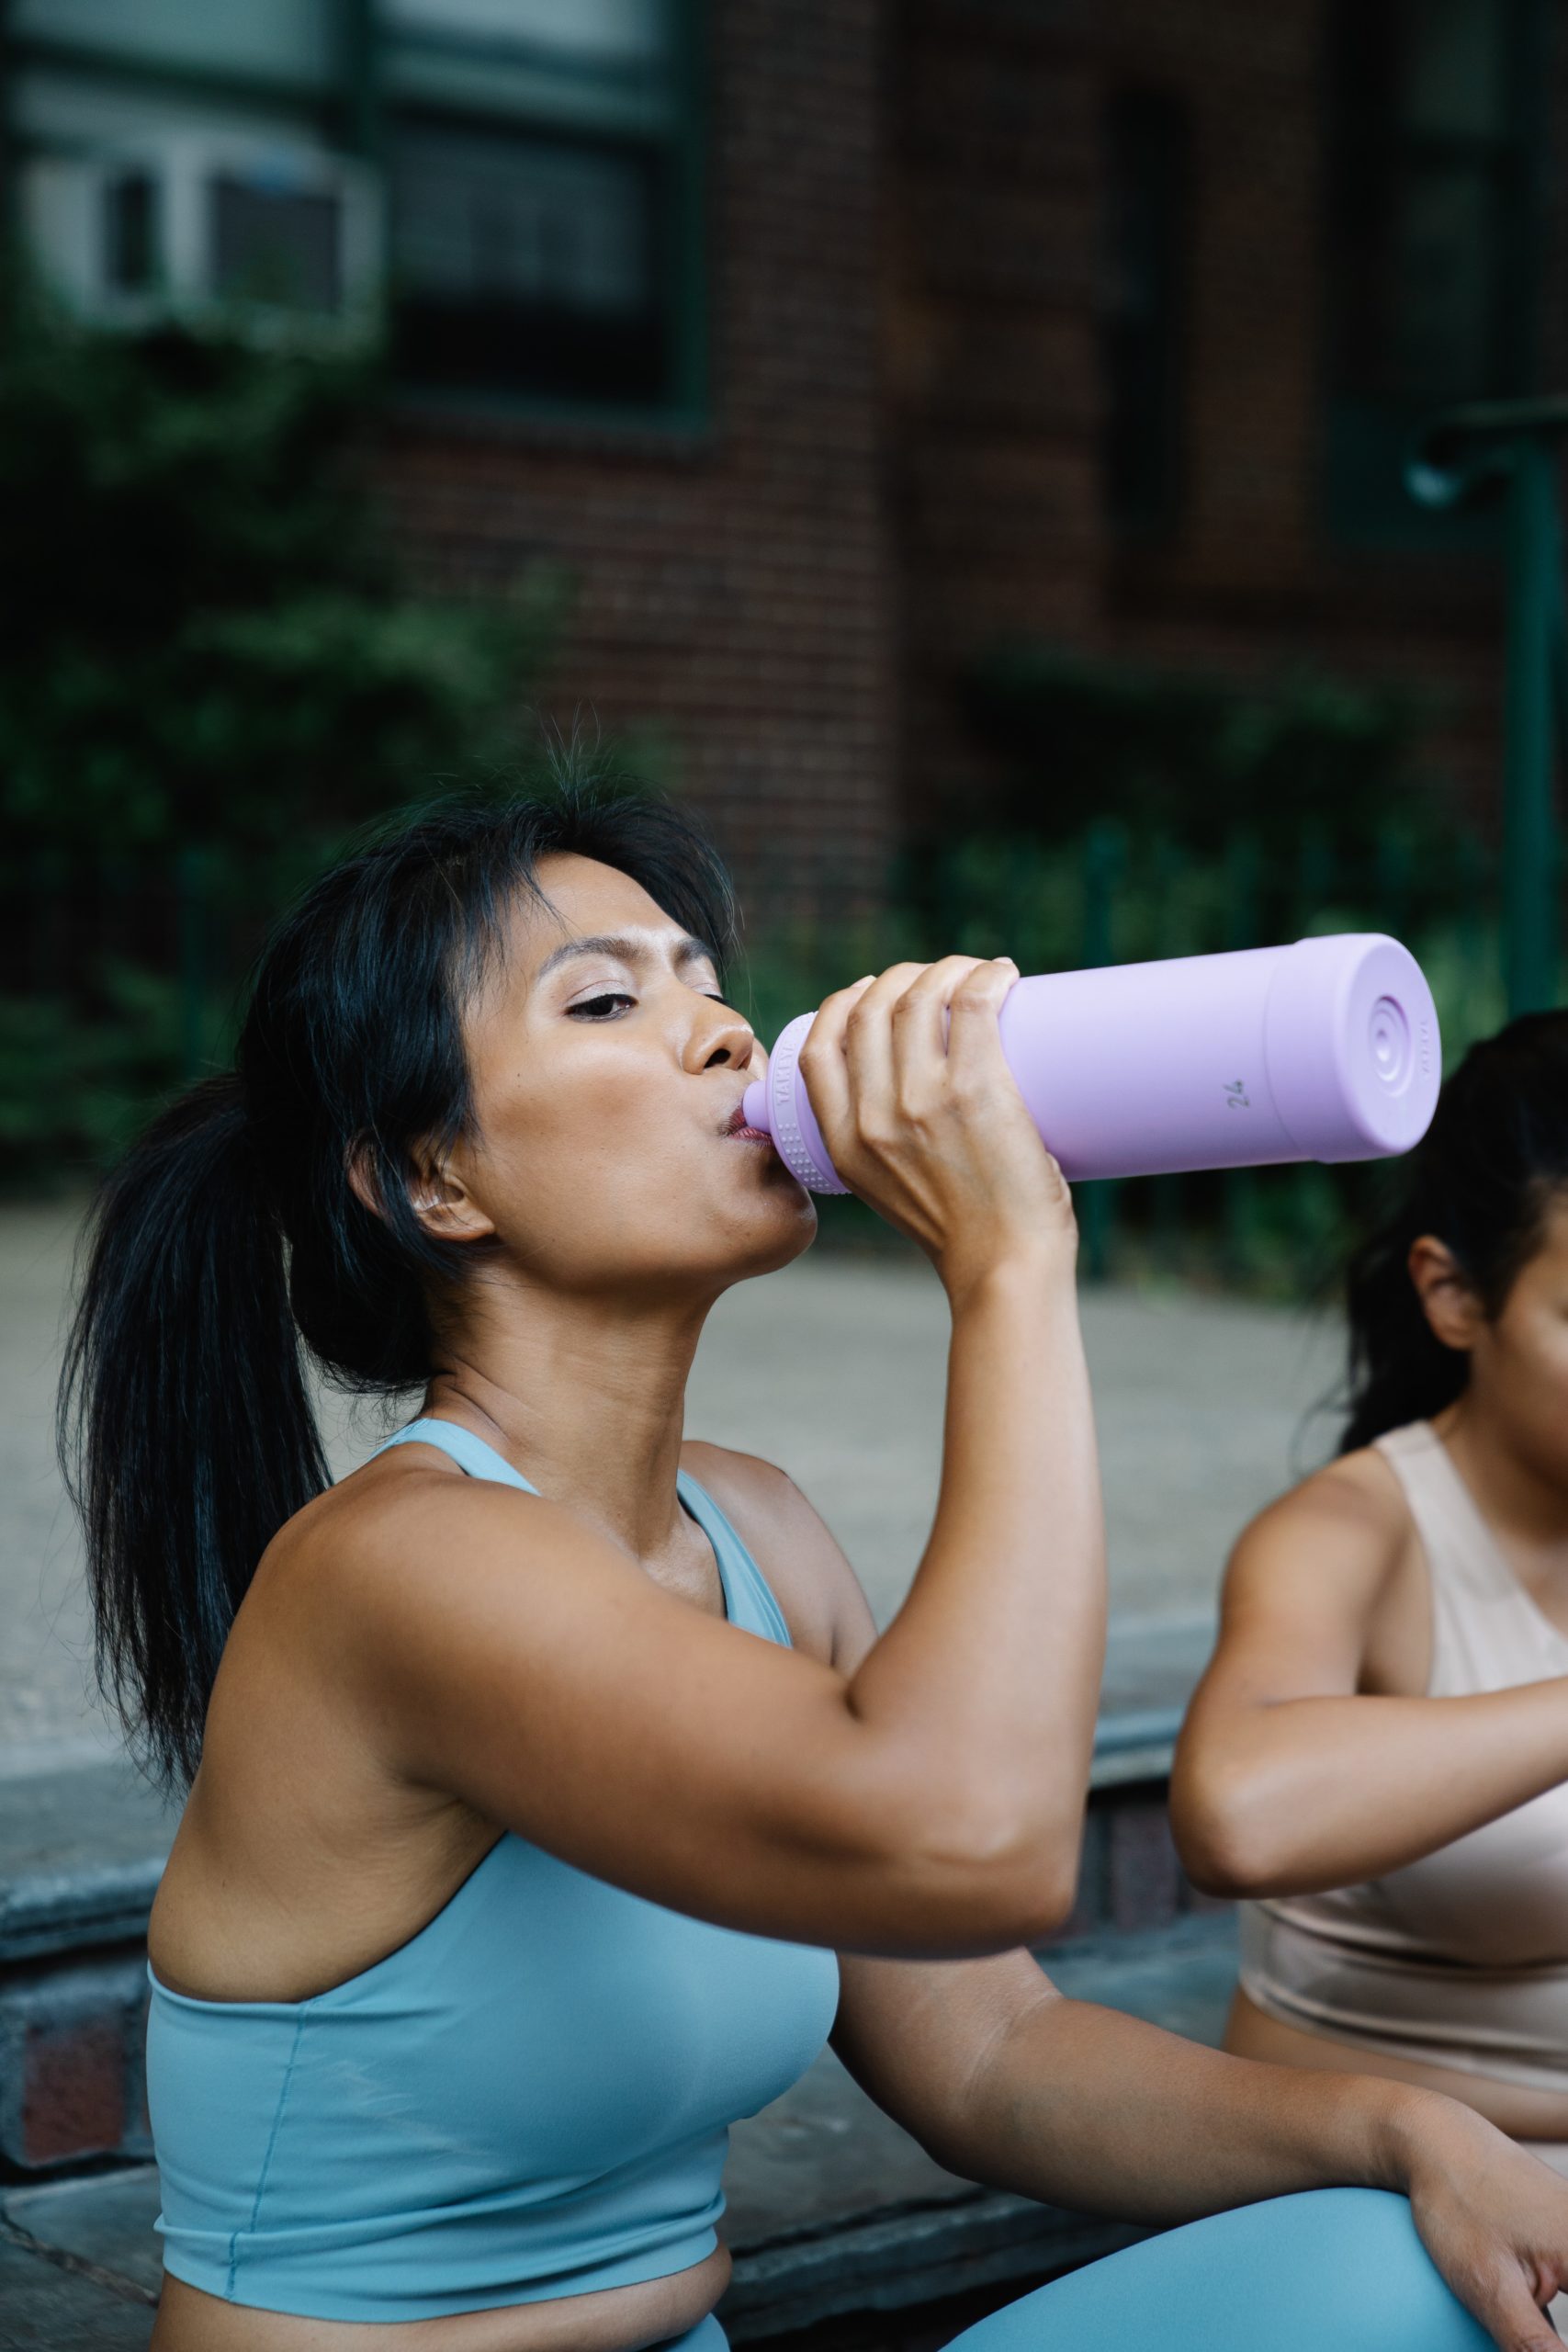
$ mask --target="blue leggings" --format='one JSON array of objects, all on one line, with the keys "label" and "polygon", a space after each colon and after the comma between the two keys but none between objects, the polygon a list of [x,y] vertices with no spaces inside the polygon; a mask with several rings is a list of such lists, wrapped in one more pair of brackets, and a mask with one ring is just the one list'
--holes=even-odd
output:
[{"label": "blue leggings", "polygon": [[[946,2352],[1127,2352],[1134,2344],[1157,2344],[1163,2352],[1489,2352],[1493,2340],[1453,2296],[1421,2245],[1404,2199],[1383,2190],[1333,2188],[1286,2196],[1214,2215],[1136,2244],[1021,2297],[953,2338]],[[711,2315],[660,2352],[727,2352],[723,2330]]]}]

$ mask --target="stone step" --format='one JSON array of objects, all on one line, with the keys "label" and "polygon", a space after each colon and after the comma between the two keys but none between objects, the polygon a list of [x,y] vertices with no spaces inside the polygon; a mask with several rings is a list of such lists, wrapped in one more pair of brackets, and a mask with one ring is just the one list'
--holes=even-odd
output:
[{"label": "stone step", "polygon": [[42,2258],[0,2233],[0,2341],[8,2352],[147,2352],[153,2315],[149,2306],[53,2260]]},{"label": "stone step", "polygon": [[[835,2324],[846,2344],[858,2338],[853,2314],[910,2315],[966,2297],[972,2312],[1142,2235],[1141,2231],[979,2188],[943,2170],[861,2091],[829,2051],[781,2100],[735,2128],[726,2181],[726,2235],[734,2257],[734,2277],[719,2312],[734,2344],[758,2343]],[[145,2165],[86,2178],[0,2190],[0,2299],[15,2278],[17,2303],[32,2333],[4,2336],[8,2352],[76,2352],[83,2345],[145,2352],[158,2282],[155,2171]],[[1234,1927],[1228,1917],[1208,1917],[1156,1936],[1082,1944],[1046,1955],[1049,1973],[1062,1989],[1211,2042],[1219,2038],[1235,1974]]]},{"label": "stone step", "polygon": [[[0,1775],[0,2178],[59,2175],[99,2159],[150,2157],[142,2063],[146,1991],[144,1938],[147,1917],[177,1817],[123,1759],[79,1760],[28,1773],[12,1758]],[[1170,1753],[1184,1702],[1208,1650],[1206,1621],[1125,1621],[1111,1629],[1077,1906],[1059,1940],[1161,1930],[1205,1907],[1183,1879],[1169,1837],[1164,1804]]]},{"label": "stone step", "polygon": [[107,1758],[28,1773],[14,1766],[0,1781],[0,1965],[114,1946],[142,1935],[178,1815],[178,1808],[164,1804],[126,1759]]}]

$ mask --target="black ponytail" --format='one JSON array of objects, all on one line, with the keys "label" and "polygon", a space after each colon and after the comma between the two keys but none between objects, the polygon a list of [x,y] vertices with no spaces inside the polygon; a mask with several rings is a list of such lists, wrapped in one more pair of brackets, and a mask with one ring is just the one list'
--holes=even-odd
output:
[{"label": "black ponytail", "polygon": [[1347,1283],[1349,1337],[1348,1413],[1339,1451],[1355,1450],[1392,1429],[1435,1414],[1458,1398],[1468,1378],[1469,1358],[1434,1336],[1406,1268],[1411,1245],[1425,1234],[1447,1244],[1490,1317],[1499,1313],[1517,1275],[1539,1245],[1544,1216],[1555,1193],[1568,1186],[1568,1012],[1526,1014],[1472,1049],[1444,1086],[1429,1133],[1401,1170],[1404,1185],[1394,1212],[1349,1261]]},{"label": "black ponytail", "polygon": [[[86,1533],[99,1676],[134,1745],[166,1787],[187,1785],[197,1771],[211,1685],[231,1625],[262,1554],[282,1525],[328,1484],[327,1462],[310,1404],[305,1353],[344,1388],[385,1396],[424,1384],[433,1367],[432,1299],[457,1294],[473,1260],[425,1233],[409,1197],[417,1148],[448,1145],[471,1128],[472,1109],[462,1034],[463,1007],[502,949],[506,918],[520,892],[542,900],[535,868],[543,855],[575,853],[621,869],[723,963],[734,944],[734,900],[716,853],[689,818],[663,801],[569,777],[550,797],[430,810],[350,856],[315,886],[279,927],[258,961],[232,1073],[197,1085],[155,1121],[106,1182],[94,1212],[60,1396],[61,1461]],[[368,1177],[381,1213],[366,1208],[348,1179],[355,1160]]]},{"label": "black ponytail", "polygon": [[60,1396],[68,1481],[85,1527],[101,1679],[132,1732],[149,1736],[165,1784],[195,1776],[206,1702],[228,1632],[254,1566],[276,1531],[328,1482],[324,1456],[306,1390],[277,1220],[265,1202],[238,1078],[228,1076],[199,1085],[152,1124],[107,1182],[96,1205]]}]

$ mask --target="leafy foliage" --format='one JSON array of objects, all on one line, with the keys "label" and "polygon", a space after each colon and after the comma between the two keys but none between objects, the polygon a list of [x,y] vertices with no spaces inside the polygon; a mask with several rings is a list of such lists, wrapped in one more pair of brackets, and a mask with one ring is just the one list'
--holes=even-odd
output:
[{"label": "leafy foliage", "polygon": [[[767,931],[750,949],[739,1003],[768,1043],[786,1020],[856,973],[952,952],[1014,955],[1026,973],[1068,969],[1102,959],[1122,963],[1282,943],[1305,934],[1387,928],[1415,951],[1434,991],[1449,1067],[1506,1019],[1500,975],[1495,854],[1462,830],[1420,843],[1390,825],[1370,842],[1330,840],[1314,825],[1294,842],[1270,845],[1243,831],[1210,851],[1103,821],[1072,841],[1043,840],[1036,832],[967,832],[909,854],[899,892],[883,915],[856,923],[796,922]],[[1336,1274],[1350,1239],[1382,1198],[1380,1167],[1309,1165],[1085,1184],[1077,1189],[1086,1269],[1131,1280],[1209,1284],[1283,1299],[1316,1295]],[[823,1238],[862,1248],[899,1246],[858,1201],[822,1202]]]},{"label": "leafy foliage", "polygon": [[564,605],[562,579],[540,571],[490,601],[432,598],[410,586],[376,492],[378,385],[364,367],[171,330],[138,340],[80,329],[26,290],[12,300],[0,375],[0,1178],[32,1182],[108,1157],[153,1101],[217,1048],[236,981],[265,922],[359,822],[454,779],[481,787],[513,771],[528,696]]},{"label": "leafy foliage", "polygon": [[374,384],[360,368],[171,331],[140,340],[88,332],[62,323],[35,300],[26,304],[0,370],[0,811],[12,847],[59,843],[79,854],[151,852],[195,842],[247,849],[342,825],[396,802],[452,767],[503,755],[559,594],[548,579],[497,604],[435,602],[408,590],[373,493]]},{"label": "leafy foliage", "polygon": [[168,1080],[180,1051],[182,1009],[175,982],[135,967],[107,959],[98,972],[94,1008],[62,995],[0,998],[0,1170],[26,1169],[61,1154],[92,1166],[108,1155]]},{"label": "leafy foliage", "polygon": [[1138,831],[1167,832],[1190,848],[1215,851],[1239,830],[1250,831],[1268,845],[1293,845],[1304,826],[1319,826],[1341,846],[1365,848],[1392,820],[1421,832],[1435,831],[1449,813],[1434,778],[1418,771],[1416,753],[1424,711],[1409,695],[1306,672],[1250,686],[1190,673],[1168,673],[1070,654],[1041,643],[1000,645],[975,667],[965,684],[965,703],[980,737],[1000,758],[1002,774],[988,817],[994,826],[1060,841],[1097,820],[1118,819]]}]

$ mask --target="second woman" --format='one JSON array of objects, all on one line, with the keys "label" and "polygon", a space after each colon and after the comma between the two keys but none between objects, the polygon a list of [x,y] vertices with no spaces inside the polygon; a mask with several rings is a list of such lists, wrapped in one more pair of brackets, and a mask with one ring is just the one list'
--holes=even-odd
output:
[{"label": "second woman", "polygon": [[1227,1572],[1220,1643],[1179,1744],[1172,1812],[1186,1866],[1201,1886],[1243,1896],[1241,1977],[1226,2038],[1233,2052],[1307,2068],[1359,2067],[1456,2096],[1568,2175],[1568,1014],[1527,1016],[1472,1051],[1447,1087],[1398,1212],[1354,1261],[1349,1284],[1352,1393],[1340,1458],[1264,1511],[1243,1534]]}]

